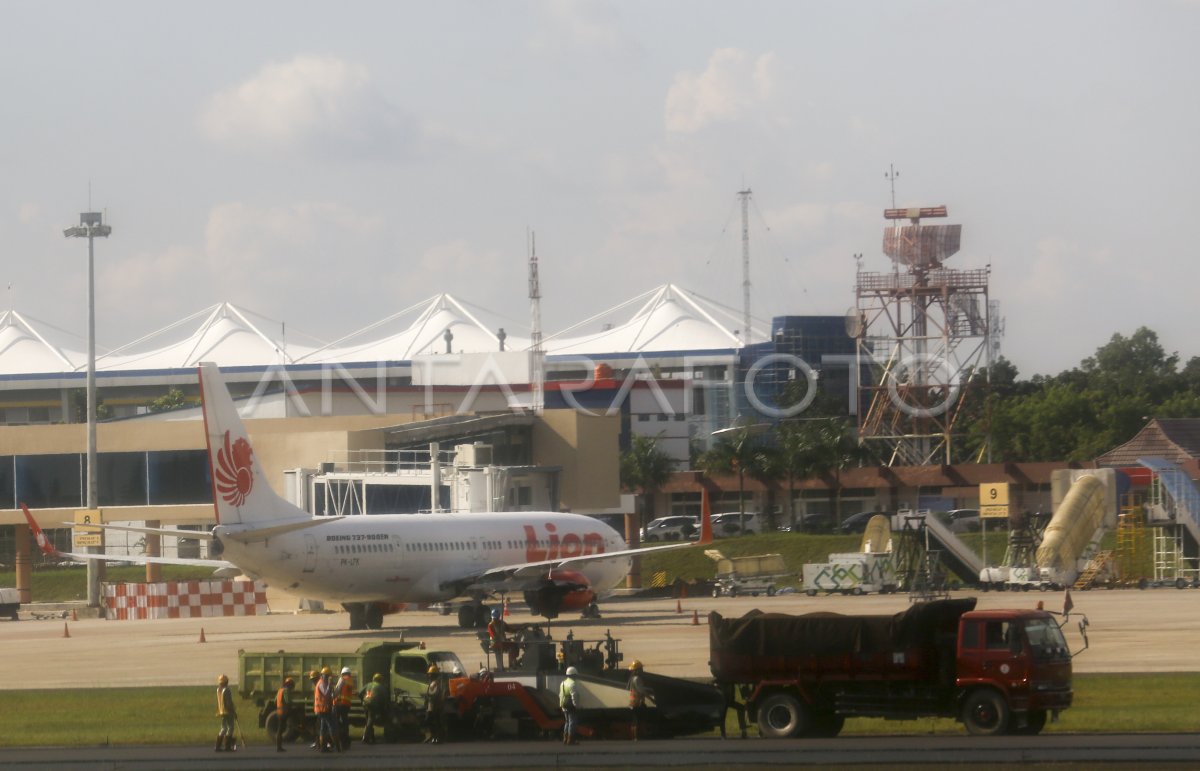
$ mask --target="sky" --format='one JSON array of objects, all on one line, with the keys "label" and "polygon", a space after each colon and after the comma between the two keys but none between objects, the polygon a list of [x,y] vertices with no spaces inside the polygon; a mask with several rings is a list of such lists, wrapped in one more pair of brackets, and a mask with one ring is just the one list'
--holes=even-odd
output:
[{"label": "sky", "polygon": [[444,291],[517,334],[528,334],[528,233],[537,234],[544,333],[553,334],[669,281],[740,312],[742,293],[741,190],[748,188],[753,316],[843,314],[854,305],[855,253],[869,272],[891,269],[880,242],[894,167],[896,205],[945,205],[964,233],[952,268],[991,267],[991,292],[1006,322],[1002,350],[1024,377],[1070,369],[1113,336],[1147,326],[1184,359],[1200,355],[1194,308],[1200,268],[1192,226],[1200,200],[1200,1],[981,2],[633,1],[215,2],[11,3],[1,32],[0,273],[3,305],[80,340],[86,335],[86,246],[62,235],[83,210],[103,210],[113,235],[96,243],[97,337],[102,350],[130,342],[223,300],[257,313],[266,332],[308,344],[332,341]]}]

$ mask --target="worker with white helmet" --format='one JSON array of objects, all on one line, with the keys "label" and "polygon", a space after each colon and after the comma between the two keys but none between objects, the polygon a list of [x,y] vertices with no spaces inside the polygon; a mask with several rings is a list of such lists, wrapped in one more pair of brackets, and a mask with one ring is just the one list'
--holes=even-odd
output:
[{"label": "worker with white helmet", "polygon": [[237,750],[235,734],[237,715],[232,693],[228,685],[228,677],[222,673],[217,680],[217,714],[221,721],[221,726],[216,741],[215,751],[233,751]]},{"label": "worker with white helmet", "polygon": [[349,719],[352,702],[356,689],[351,669],[345,665],[341,670],[339,679],[335,685],[333,702],[336,725],[336,734],[340,749],[348,751],[350,747],[350,723]]},{"label": "worker with white helmet", "polygon": [[563,743],[567,745],[577,744],[576,729],[576,718],[579,705],[579,689],[575,677],[579,674],[575,666],[570,666],[566,668],[565,677],[560,686],[559,693],[559,703],[564,715],[563,738]]}]

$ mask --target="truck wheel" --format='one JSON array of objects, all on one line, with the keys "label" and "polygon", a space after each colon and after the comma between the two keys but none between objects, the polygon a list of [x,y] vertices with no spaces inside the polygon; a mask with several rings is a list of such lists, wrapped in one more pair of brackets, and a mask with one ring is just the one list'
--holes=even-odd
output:
[{"label": "truck wheel", "polygon": [[776,589],[774,585],[771,585],[767,587],[766,593],[768,597],[773,597],[776,593]]},{"label": "truck wheel", "polygon": [[1012,733],[1020,735],[1036,735],[1040,733],[1046,725],[1047,719],[1047,710],[1030,710],[1027,714],[1026,721],[1026,725],[1022,728],[1015,729]]},{"label": "truck wheel", "polygon": [[786,738],[800,735],[805,732],[807,722],[804,708],[798,700],[792,696],[784,693],[776,693],[766,698],[758,709],[759,732],[766,738]]},{"label": "truck wheel", "polygon": [[962,720],[969,734],[979,736],[989,736],[1002,735],[1007,732],[1010,716],[1008,706],[1002,695],[993,690],[985,688],[972,692],[963,704]]},{"label": "truck wheel", "polygon": [[264,727],[269,738],[274,739],[282,730],[285,740],[288,740],[288,723],[287,719],[281,720],[278,714],[273,711],[267,716]]},{"label": "truck wheel", "polygon": [[817,595],[817,591],[814,589],[807,589],[805,593],[806,593],[806,595],[810,597],[814,597]]},{"label": "truck wheel", "polygon": [[1182,590],[1187,587],[1187,582],[1183,577],[1178,577],[1175,582],[1175,588]]},{"label": "truck wheel", "polygon": [[712,596],[715,598],[719,598],[721,594],[721,591],[719,587],[714,587],[712,591]]},{"label": "truck wheel", "polygon": [[855,586],[851,591],[852,596],[860,596],[863,594],[863,590],[860,586]]}]

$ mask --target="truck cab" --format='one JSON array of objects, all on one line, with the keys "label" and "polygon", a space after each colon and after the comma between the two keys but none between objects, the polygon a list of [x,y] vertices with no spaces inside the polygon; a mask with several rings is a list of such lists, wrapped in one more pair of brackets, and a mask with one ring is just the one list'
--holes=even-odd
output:
[{"label": "truck cab", "polygon": [[962,693],[962,719],[969,732],[976,735],[990,735],[1004,733],[1037,733],[1044,727],[1047,717],[1071,706],[1073,696],[1071,657],[1067,643],[1055,619],[1047,612],[1036,610],[971,611],[961,617],[959,625],[956,685]]}]

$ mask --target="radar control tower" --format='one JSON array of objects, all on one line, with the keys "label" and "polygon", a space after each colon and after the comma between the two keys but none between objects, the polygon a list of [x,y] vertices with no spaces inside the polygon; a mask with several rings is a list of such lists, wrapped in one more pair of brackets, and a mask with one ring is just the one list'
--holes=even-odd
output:
[{"label": "radar control tower", "polygon": [[968,398],[987,388],[982,369],[989,367],[998,350],[999,310],[989,299],[989,268],[954,270],[943,264],[960,249],[961,224],[923,224],[922,220],[947,217],[946,206],[890,209],[884,211],[883,253],[893,261],[890,272],[865,272],[860,264],[856,276],[856,306],[847,315],[847,332],[857,340],[859,427],[861,441],[874,447],[887,465],[918,465],[956,462],[954,438],[956,423]]}]

